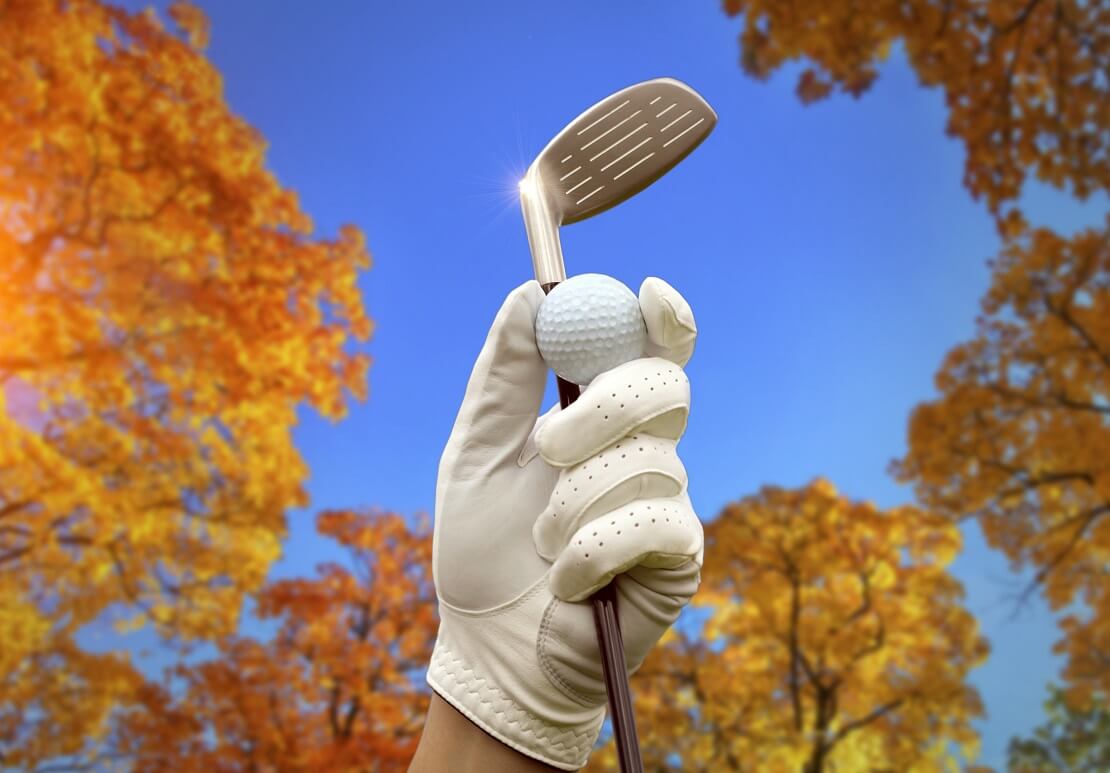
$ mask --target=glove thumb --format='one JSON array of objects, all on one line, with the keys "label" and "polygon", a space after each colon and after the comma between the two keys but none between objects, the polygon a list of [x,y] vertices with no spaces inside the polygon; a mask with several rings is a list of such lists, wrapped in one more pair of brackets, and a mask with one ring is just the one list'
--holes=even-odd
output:
[{"label": "glove thumb", "polygon": [[693,354],[697,331],[692,311],[689,304],[678,291],[661,279],[649,276],[642,284],[639,293],[639,301],[646,324],[648,339],[645,351],[646,355],[664,358],[684,367]]},{"label": "glove thumb", "polygon": [[515,289],[508,295],[497,314],[473,368],[459,412],[441,463],[455,480],[466,480],[510,461],[514,464],[537,419],[547,380],[547,367],[538,351],[534,330],[535,318],[545,294],[536,280],[530,280]]}]

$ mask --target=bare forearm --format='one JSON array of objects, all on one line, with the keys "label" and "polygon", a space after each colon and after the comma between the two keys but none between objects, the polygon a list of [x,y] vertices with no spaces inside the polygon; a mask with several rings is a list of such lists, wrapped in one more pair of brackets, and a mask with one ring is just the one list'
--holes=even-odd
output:
[{"label": "bare forearm", "polygon": [[549,773],[559,770],[520,753],[486,733],[433,692],[425,725],[416,753],[409,769],[409,773],[440,773],[447,771],[454,773]]}]

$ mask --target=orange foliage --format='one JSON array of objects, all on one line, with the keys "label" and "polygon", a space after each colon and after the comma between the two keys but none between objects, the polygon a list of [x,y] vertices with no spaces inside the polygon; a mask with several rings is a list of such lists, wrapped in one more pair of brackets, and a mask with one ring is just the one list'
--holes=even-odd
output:
[{"label": "orange foliage", "polygon": [[422,679],[436,634],[435,599],[430,570],[431,538],[426,525],[412,530],[400,515],[345,512],[322,513],[317,529],[350,549],[350,569],[333,564],[322,565],[319,578],[277,581],[260,593],[258,615],[281,623],[276,635],[266,643],[239,637],[224,642],[220,659],[176,670],[179,697],[174,701],[171,687],[147,686],[140,704],[117,721],[114,755],[138,771],[343,770],[404,771],[414,753],[429,698]]},{"label": "orange foliage", "polygon": [[1086,608],[1061,620],[1065,636],[1054,649],[1067,655],[1068,699],[1079,706],[1110,694],[1110,412],[1110,223],[1067,240],[1044,229],[1030,230],[1023,215],[1013,206],[1028,175],[1082,198],[1110,187],[1110,6],[1076,0],[917,0],[863,4],[819,1],[724,0],[728,15],[743,15],[742,62],[745,71],[761,79],[795,58],[808,62],[798,81],[798,93],[806,103],[826,97],[836,86],[859,97],[876,80],[878,63],[898,44],[924,84],[943,88],[949,112],[947,129],[967,147],[964,182],[975,198],[984,197],[1005,241],[976,339],[953,349],[936,378],[942,398],[918,407],[911,422],[909,455],[895,468],[902,480],[913,480],[925,505],[952,516],[977,515],[990,545],[1004,551],[1016,569],[1032,565],[1054,610],[1079,601]]},{"label": "orange foliage", "polygon": [[1072,698],[1086,702],[1092,689],[1110,694],[1110,398],[1110,218],[1105,229],[1084,231],[1068,241],[1042,228],[1028,232],[1008,246],[997,263],[975,338],[950,351],[937,377],[939,399],[919,405],[911,418],[908,455],[894,467],[901,479],[914,482],[920,500],[952,518],[977,517],[989,544],[1005,552],[1015,568],[1033,567],[1051,606],[1057,610],[1083,600],[1090,614],[1070,614],[1061,622],[1067,635],[1056,648],[1070,657],[1065,676],[1074,688]]},{"label": "orange foliage", "polygon": [[1110,94],[1106,74],[1110,69],[1110,9],[1103,3],[1068,0],[990,0],[916,0],[859,4],[842,0],[724,0],[728,15],[743,14],[742,65],[751,74],[764,78],[787,61],[804,58],[810,66],[799,76],[798,93],[807,103],[827,96],[835,85],[859,97],[877,77],[877,66],[898,43],[924,84],[943,88],[949,110],[948,131],[966,145],[965,183],[976,197],[984,196],[992,212],[998,213],[1002,203],[1016,199],[1030,169],[1043,181],[1082,197],[1110,186]]},{"label": "orange foliage", "polygon": [[[363,396],[367,359],[346,350],[372,331],[356,288],[357,271],[370,263],[360,232],[348,227],[334,240],[318,240],[295,198],[264,168],[265,143],[224,102],[220,78],[199,49],[208,34],[202,13],[187,5],[172,6],[177,31],[164,28],[154,12],[135,14],[91,0],[8,0],[0,3],[0,586],[0,763],[23,764],[22,741],[43,734],[61,747],[102,732],[100,705],[110,693],[104,659],[81,654],[72,638],[85,624],[108,617],[184,638],[221,636],[235,629],[243,596],[260,585],[281,547],[287,508],[305,504],[305,467],[290,438],[296,407],[305,402],[331,418],[343,414],[345,390]],[[44,685],[43,664],[69,670],[65,701]]]},{"label": "orange foliage", "polygon": [[[19,623],[24,626],[41,624],[43,634],[28,647],[26,641],[19,641],[9,650],[4,621],[0,620],[0,691],[0,769],[34,771],[46,760],[54,770],[80,770],[86,761],[102,758],[103,746],[101,740],[108,731],[112,717],[122,699],[127,701],[144,685],[144,678],[121,653],[97,654],[84,651],[66,633],[52,633],[34,609],[22,611]],[[0,598],[0,616],[19,600]]]},{"label": "orange foliage", "polygon": [[[986,659],[988,648],[972,615],[960,606],[964,590],[945,568],[962,546],[959,532],[948,519],[910,506],[881,511],[870,503],[849,501],[824,480],[795,491],[769,487],[728,507],[708,527],[703,585],[694,603],[710,612],[702,637],[692,638],[677,632],[650,656],[633,680],[638,725],[647,768],[654,770],[784,772],[835,770],[943,771],[955,763],[951,743],[968,759],[977,753],[978,737],[970,722],[984,713],[976,690],[967,684],[968,672]],[[596,755],[590,770],[614,770],[611,747]]]}]

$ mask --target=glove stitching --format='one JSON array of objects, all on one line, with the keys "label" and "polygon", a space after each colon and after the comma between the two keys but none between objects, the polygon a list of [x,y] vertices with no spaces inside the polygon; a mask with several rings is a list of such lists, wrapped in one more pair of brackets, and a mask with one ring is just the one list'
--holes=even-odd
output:
[{"label": "glove stitching", "polygon": [[662,337],[664,346],[669,349],[673,349],[688,342],[693,337],[698,333],[696,328],[680,318],[678,311],[671,298],[664,296],[660,296],[660,301],[668,307],[671,318],[681,330],[684,334],[681,341],[667,340],[667,334],[675,332],[672,327],[664,322]]},{"label": "glove stitching", "polygon": [[530,587],[524,591],[516,598],[497,606],[482,610],[476,610],[464,609],[453,605],[440,597],[439,601],[440,607],[460,616],[475,618],[502,614],[511,611],[524,604],[529,600],[544,590],[547,586],[548,575],[544,574]]},{"label": "glove stitching", "polygon": [[[592,727],[580,730],[554,728],[507,697],[499,688],[481,677],[467,678],[475,672],[466,666],[442,639],[435,647],[427,676],[428,684],[448,702],[485,730],[510,746],[530,756],[565,769],[575,770],[583,765],[600,729],[600,720]],[[474,700],[489,713],[504,717],[504,722],[517,728],[523,739],[513,739],[492,727],[483,718],[477,707],[471,708]],[[494,708],[495,703],[503,708]]]},{"label": "glove stitching", "polygon": [[591,699],[578,691],[559,673],[557,668],[547,651],[546,645],[552,625],[552,620],[561,600],[557,598],[552,598],[546,608],[542,617],[536,647],[537,655],[542,671],[552,683],[570,698],[588,708],[596,707],[598,702],[596,698]]}]

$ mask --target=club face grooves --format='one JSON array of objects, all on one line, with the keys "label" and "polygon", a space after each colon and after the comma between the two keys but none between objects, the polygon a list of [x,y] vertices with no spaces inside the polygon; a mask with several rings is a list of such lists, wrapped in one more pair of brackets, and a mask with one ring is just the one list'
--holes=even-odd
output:
[{"label": "club face grooves", "polygon": [[599,102],[578,117],[550,142],[533,164],[551,197],[551,203],[560,224],[570,224],[602,212],[643,190],[682,160],[709,134],[716,122],[716,113],[698,94],[681,82],[670,78],[661,78],[633,85]]}]

